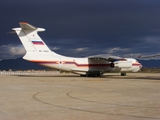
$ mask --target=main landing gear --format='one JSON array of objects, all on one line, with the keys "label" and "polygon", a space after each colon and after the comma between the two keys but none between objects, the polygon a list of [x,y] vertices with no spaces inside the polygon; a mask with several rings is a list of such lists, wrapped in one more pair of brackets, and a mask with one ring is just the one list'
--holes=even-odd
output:
[{"label": "main landing gear", "polygon": [[126,76],[127,74],[123,72],[122,71],[121,76]]},{"label": "main landing gear", "polygon": [[103,73],[99,72],[89,72],[84,75],[80,75],[80,76],[87,77],[99,77],[103,75]]},{"label": "main landing gear", "polygon": [[[91,72],[87,73],[85,75],[81,74],[80,76],[85,77],[99,77],[103,75],[102,73],[98,72]],[[121,76],[125,76],[128,75],[124,72],[120,73]]]}]

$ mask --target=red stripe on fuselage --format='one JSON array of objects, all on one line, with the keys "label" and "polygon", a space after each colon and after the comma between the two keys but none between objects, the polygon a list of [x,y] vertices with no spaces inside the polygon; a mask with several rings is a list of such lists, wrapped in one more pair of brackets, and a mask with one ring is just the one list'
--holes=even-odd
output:
[{"label": "red stripe on fuselage", "polygon": [[[110,63],[106,64],[79,64],[75,62],[71,61],[46,61],[36,60],[32,60],[34,61],[30,61],[32,62],[40,64],[56,64],[69,65],[69,64],[76,65],[78,67],[110,67]],[[132,63],[132,66],[143,66],[139,63]]]},{"label": "red stripe on fuselage", "polygon": [[[65,62],[66,61],[61,61],[62,64],[65,65],[69,64],[67,65],[71,64],[76,65],[78,67],[110,67],[110,64],[79,64],[75,62],[70,61],[72,62],[67,61]],[[30,61],[32,62],[40,64],[60,64],[60,62],[60,61],[42,61],[32,60],[34,61]]]},{"label": "red stripe on fuselage", "polygon": [[143,66],[139,63],[132,63],[132,66]]}]

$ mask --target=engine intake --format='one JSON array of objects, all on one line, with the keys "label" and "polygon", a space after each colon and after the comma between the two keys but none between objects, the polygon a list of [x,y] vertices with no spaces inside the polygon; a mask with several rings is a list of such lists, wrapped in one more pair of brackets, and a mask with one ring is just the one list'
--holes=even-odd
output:
[{"label": "engine intake", "polygon": [[116,65],[112,62],[110,65],[111,68],[114,68],[115,66]]}]

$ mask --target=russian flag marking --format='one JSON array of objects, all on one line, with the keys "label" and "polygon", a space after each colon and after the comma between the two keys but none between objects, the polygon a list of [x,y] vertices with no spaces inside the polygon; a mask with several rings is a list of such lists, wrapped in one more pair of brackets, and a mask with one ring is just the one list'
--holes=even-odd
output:
[{"label": "russian flag marking", "polygon": [[34,40],[31,42],[35,45],[43,45],[45,44],[41,41]]}]

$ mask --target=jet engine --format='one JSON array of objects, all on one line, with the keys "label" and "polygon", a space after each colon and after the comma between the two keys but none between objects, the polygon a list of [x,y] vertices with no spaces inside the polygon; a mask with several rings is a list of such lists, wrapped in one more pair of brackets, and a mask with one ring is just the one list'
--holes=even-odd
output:
[{"label": "jet engine", "polygon": [[114,62],[114,67],[121,68],[128,68],[132,67],[132,62],[130,61],[118,61]]}]

